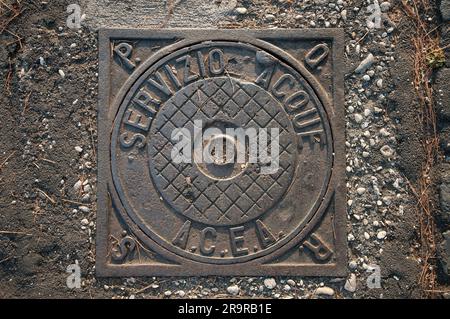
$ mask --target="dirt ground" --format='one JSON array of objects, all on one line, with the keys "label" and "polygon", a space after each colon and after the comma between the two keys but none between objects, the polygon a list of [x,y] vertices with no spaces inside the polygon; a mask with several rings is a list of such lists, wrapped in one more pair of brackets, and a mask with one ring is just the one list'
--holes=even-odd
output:
[{"label": "dirt ground", "polygon": [[[349,257],[357,266],[349,265],[349,271],[358,276],[358,288],[354,294],[344,289],[346,278],[275,278],[278,284],[274,290],[265,289],[263,277],[153,278],[131,278],[99,279],[95,278],[96,158],[97,122],[98,58],[97,32],[87,26],[75,31],[66,27],[66,8],[73,1],[21,1],[20,13],[0,34],[0,185],[0,298],[228,298],[227,287],[235,283],[242,289],[238,297],[289,298],[313,298],[316,287],[325,286],[334,288],[334,298],[418,298],[423,296],[423,287],[418,283],[422,265],[416,202],[406,183],[398,191],[392,186],[397,178],[403,177],[413,183],[417,182],[425,156],[421,148],[422,128],[416,119],[417,105],[412,80],[411,44],[409,34],[414,26],[409,23],[400,9],[391,9],[390,15],[397,25],[394,34],[386,36],[389,45],[381,46],[376,35],[368,34],[357,24],[355,7],[364,8],[367,4],[361,0],[348,1],[347,18],[331,26],[345,28],[346,42],[363,46],[367,50],[357,54],[352,51],[346,54],[346,101],[361,93],[360,79],[352,75],[366,51],[381,56],[393,50],[394,61],[382,69],[383,89],[374,89],[374,94],[362,100],[362,107],[371,103],[382,109],[367,129],[376,132],[385,127],[393,132],[386,139],[396,150],[396,161],[385,159],[378,151],[366,159],[369,173],[348,170],[348,199],[359,205],[356,181],[370,174],[376,176],[382,188],[395,195],[392,201],[382,200],[380,215],[389,234],[386,240],[364,240],[362,222],[349,212],[348,229],[357,239],[349,244]],[[309,20],[295,20],[295,7],[299,1],[256,1],[244,0],[237,5],[251,9],[246,16],[231,15],[215,24],[221,27],[240,27],[263,28],[268,26],[263,15],[287,11],[286,15],[277,20],[275,26],[284,28],[313,27]],[[382,289],[368,289],[365,285],[366,274],[363,266],[371,261],[379,264],[382,270]],[[359,151],[352,144],[363,135],[364,129],[353,124],[353,114],[348,113],[347,138],[349,159]],[[82,273],[82,286],[79,290],[66,287],[66,266],[79,262]],[[319,12],[313,5],[300,13]],[[82,191],[73,185],[82,180]],[[366,197],[365,202],[373,201],[375,197]]]}]

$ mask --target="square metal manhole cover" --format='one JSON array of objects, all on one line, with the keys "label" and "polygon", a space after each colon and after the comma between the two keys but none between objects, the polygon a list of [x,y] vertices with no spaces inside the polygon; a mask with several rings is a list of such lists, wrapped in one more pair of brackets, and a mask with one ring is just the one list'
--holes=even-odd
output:
[{"label": "square metal manhole cover", "polygon": [[99,179],[96,270],[99,276],[184,275],[300,275],[335,276],[344,274],[346,262],[345,165],[342,58],[343,54],[343,34],[341,30],[100,30],[100,76],[98,175]]}]

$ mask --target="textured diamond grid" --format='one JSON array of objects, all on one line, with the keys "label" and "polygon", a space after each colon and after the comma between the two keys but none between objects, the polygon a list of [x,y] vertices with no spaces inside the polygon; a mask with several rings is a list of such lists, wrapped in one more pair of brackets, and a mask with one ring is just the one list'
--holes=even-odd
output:
[{"label": "textured diamond grid", "polygon": [[[270,94],[254,84],[243,82],[227,77],[200,80],[177,92],[159,111],[153,123],[150,148],[151,170],[154,182],[162,196],[175,210],[196,221],[213,225],[233,225],[255,218],[269,209],[280,199],[291,183],[295,169],[296,147],[292,142],[290,121],[279,104]],[[216,120],[232,123],[245,129],[250,127],[259,128],[279,128],[279,159],[280,167],[275,174],[260,174],[261,163],[249,164],[243,173],[229,180],[217,180],[203,174],[195,164],[174,164],[171,159],[171,152],[174,144],[171,140],[171,135],[174,128],[186,128],[193,132],[195,120],[202,120],[203,124]],[[270,144],[270,129],[268,139]]]}]

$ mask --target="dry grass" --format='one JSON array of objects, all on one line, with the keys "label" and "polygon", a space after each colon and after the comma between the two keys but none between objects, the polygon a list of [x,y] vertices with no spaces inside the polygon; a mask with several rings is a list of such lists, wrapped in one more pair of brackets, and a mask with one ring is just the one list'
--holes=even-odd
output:
[{"label": "dry grass", "polygon": [[421,176],[416,185],[409,184],[419,203],[417,208],[419,220],[423,265],[419,280],[425,297],[434,297],[439,293],[436,289],[436,260],[435,223],[434,216],[435,208],[432,199],[432,180],[430,175],[433,167],[438,159],[439,149],[436,120],[433,97],[433,93],[430,80],[434,69],[443,65],[444,59],[443,50],[439,46],[439,35],[436,28],[431,25],[424,17],[426,13],[434,15],[429,0],[402,0],[404,12],[415,25],[415,32],[411,36],[411,40],[414,47],[413,59],[414,63],[414,84],[419,104],[418,117],[425,133],[422,143],[426,159],[422,167]]},{"label": "dry grass", "polygon": [[21,2],[18,0],[0,0],[0,34],[4,34],[2,33],[8,30],[7,29],[10,23],[22,13],[22,9]]},{"label": "dry grass", "polygon": [[[4,45],[7,46],[18,42],[21,49],[22,47],[22,38],[13,32],[7,29],[12,21],[18,17],[23,11],[21,3],[19,0],[0,0],[0,35],[6,33],[15,37],[17,39]],[[5,83],[4,90],[6,95],[10,96],[11,92],[10,88],[13,74],[13,71],[11,62],[9,59],[9,69],[7,73]]]}]

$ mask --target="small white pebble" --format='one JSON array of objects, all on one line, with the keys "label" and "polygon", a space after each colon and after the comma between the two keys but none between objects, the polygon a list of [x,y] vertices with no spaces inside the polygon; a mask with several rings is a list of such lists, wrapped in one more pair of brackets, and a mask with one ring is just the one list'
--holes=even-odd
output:
[{"label": "small white pebble", "polygon": [[361,123],[363,119],[363,116],[361,114],[357,113],[354,114],[354,119],[356,123]]},{"label": "small white pebble", "polygon": [[387,232],[383,230],[382,230],[378,232],[377,236],[378,240],[379,238],[380,240],[385,238],[387,234]]},{"label": "small white pebble", "polygon": [[377,87],[382,88],[383,86],[383,79],[378,79],[376,83]]},{"label": "small white pebble", "polygon": [[246,14],[248,10],[246,8],[242,7],[239,7],[235,9],[236,13],[242,15]]},{"label": "small white pebble", "polygon": [[356,190],[359,195],[361,195],[365,193],[366,192],[366,188],[362,187],[358,187],[360,188],[356,188],[358,189]]},{"label": "small white pebble", "polygon": [[333,296],[334,294],[334,290],[332,288],[324,286],[325,287],[320,287],[316,289],[315,293],[316,295],[320,295]]}]

